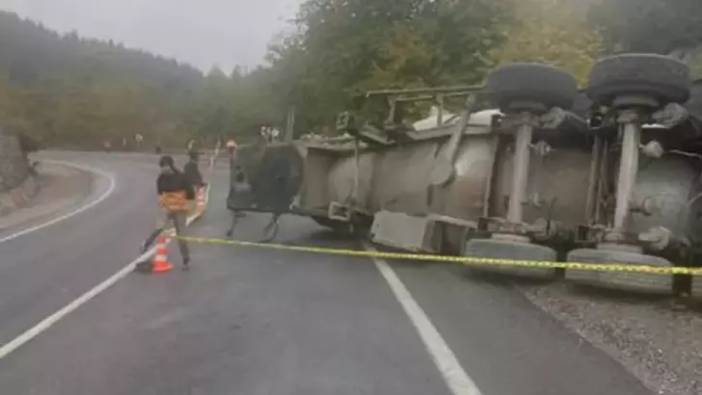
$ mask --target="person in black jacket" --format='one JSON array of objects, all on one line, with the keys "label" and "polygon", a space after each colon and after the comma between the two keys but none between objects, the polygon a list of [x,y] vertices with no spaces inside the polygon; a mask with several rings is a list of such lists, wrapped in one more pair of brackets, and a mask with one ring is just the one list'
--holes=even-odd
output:
[{"label": "person in black jacket", "polygon": [[[171,224],[173,225],[177,236],[185,236],[187,217],[191,203],[195,197],[193,186],[188,180],[185,175],[176,168],[172,157],[168,156],[162,156],[159,162],[161,170],[156,182],[157,192],[159,196],[159,202],[162,210],[162,214],[158,222],[157,228],[146,240],[142,249],[146,250],[161,232]],[[187,244],[184,240],[178,239],[178,242],[183,264],[183,269],[188,271],[190,260],[189,250]]]},{"label": "person in black jacket", "polygon": [[198,162],[199,156],[196,151],[190,151],[189,154],[189,160],[184,167],[184,174],[186,178],[196,190],[205,186],[203,179],[198,166]]}]

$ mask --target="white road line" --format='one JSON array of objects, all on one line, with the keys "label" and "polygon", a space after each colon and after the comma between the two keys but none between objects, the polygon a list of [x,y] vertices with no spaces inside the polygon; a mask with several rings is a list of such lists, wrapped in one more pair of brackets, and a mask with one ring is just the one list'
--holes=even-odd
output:
[{"label": "white road line", "polygon": [[[417,331],[432,359],[453,395],[481,395],[480,391],[474,382],[461,366],[455,355],[426,314],[387,262],[378,258],[373,258],[374,263],[408,316]],[[376,251],[373,247],[364,242],[364,247],[368,250]]]},{"label": "white road line", "polygon": [[46,222],[23,230],[7,236],[0,238],[0,243],[6,242],[35,231],[42,229],[60,222],[83,212],[95,206],[105,200],[114,190],[116,186],[116,182],[113,175],[98,169],[62,161],[44,160],[44,162],[54,163],[79,169],[85,171],[94,173],[107,178],[109,181],[109,186],[107,190],[96,199],[85,205],[73,211],[55,218]]},{"label": "white road line", "polygon": [[135,265],[139,262],[155,254],[156,247],[154,247],[146,252],[123,268],[96,286],[54,313],[49,316],[8,343],[0,347],[0,359],[4,358],[20,347],[48,329],[63,318],[113,285],[118,281],[134,270]]},{"label": "white road line", "polygon": [[[0,360],[4,358],[16,350],[23,345],[47,330],[59,321],[115,284],[135,269],[136,264],[156,254],[156,245],[150,249],[108,278],[59,310],[44,319],[15,338],[0,348]],[[97,204],[105,198],[109,193],[107,193],[89,204],[63,217],[64,219],[83,211]],[[114,188],[114,178],[110,175],[101,171],[97,170],[96,173],[101,173],[109,177],[111,181],[111,185],[108,192],[111,192]],[[187,218],[188,226],[203,214],[197,213]],[[56,219],[33,229],[35,230],[47,226],[57,222],[63,219]],[[206,193],[207,202],[209,198],[210,187],[208,186]],[[81,166],[70,164],[69,165],[86,170],[88,169]],[[33,230],[25,230],[23,234],[28,233]],[[17,237],[22,234],[18,234],[13,237]]]}]

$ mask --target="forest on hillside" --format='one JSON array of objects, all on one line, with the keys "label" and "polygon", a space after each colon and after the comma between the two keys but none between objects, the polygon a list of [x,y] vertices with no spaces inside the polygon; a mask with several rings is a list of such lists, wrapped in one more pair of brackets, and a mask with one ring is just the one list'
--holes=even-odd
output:
[{"label": "forest on hillside", "polygon": [[177,146],[192,137],[213,140],[220,136],[234,135],[241,140],[253,139],[260,125],[283,125],[288,108],[296,108],[296,133],[332,133],[336,112],[359,105],[353,98],[369,89],[481,83],[490,69],[505,61],[545,61],[571,71],[583,84],[594,61],[602,55],[619,52],[652,52],[676,55],[690,62],[700,78],[702,70],[698,48],[702,45],[702,1],[690,0],[304,0],[292,22],[293,32],[272,41],[264,64],[250,71],[213,69],[204,74],[190,66],[116,43],[83,38],[74,33],[62,35],[14,14],[0,11],[0,127],[28,134],[48,146],[98,148],[106,139],[117,143],[138,133],[145,137],[145,145]]}]

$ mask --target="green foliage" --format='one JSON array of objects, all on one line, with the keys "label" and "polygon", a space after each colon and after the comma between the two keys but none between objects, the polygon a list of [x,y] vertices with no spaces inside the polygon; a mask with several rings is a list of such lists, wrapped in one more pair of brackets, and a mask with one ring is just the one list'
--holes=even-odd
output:
[{"label": "green foliage", "polygon": [[702,51],[698,51],[693,53],[689,63],[691,76],[693,80],[697,80],[702,79]]},{"label": "green foliage", "polygon": [[608,50],[612,52],[651,52],[667,54],[677,49],[697,47],[702,43],[702,2],[698,0],[602,0],[591,8],[590,18],[593,24],[601,31],[607,45]]},{"label": "green foliage", "polygon": [[505,36],[498,27],[507,19],[507,9],[502,3],[489,0],[307,0],[302,4],[296,20],[296,33],[271,48],[270,60],[276,80],[276,85],[288,103],[294,104],[299,111],[298,117],[308,126],[322,129],[333,124],[335,114],[342,109],[356,106],[353,98],[372,88],[413,87],[454,83],[475,83],[481,81],[494,62],[488,57],[490,48],[501,43]]},{"label": "green foliage", "polygon": [[238,67],[229,77],[216,67],[205,76],[195,68],[140,51],[126,49],[110,42],[82,39],[73,33],[61,36],[33,22],[19,19],[15,14],[0,12],[0,123],[2,127],[24,132],[39,140],[46,146],[101,147],[104,141],[110,141],[113,147],[120,147],[124,137],[132,147],[136,132],[144,136],[144,149],[158,144],[165,146],[182,146],[190,137],[200,137],[212,141],[220,136],[234,134],[240,139],[251,139],[262,123],[277,123],[285,111],[274,108],[268,73],[259,69],[247,74]]},{"label": "green foliage", "polygon": [[[12,14],[0,12],[0,125],[21,130],[49,145],[96,147],[109,138],[116,147],[123,138],[139,133],[145,137],[145,145],[180,145],[193,136],[211,140],[226,135],[242,140],[253,139],[262,124],[282,126],[288,109],[295,106],[297,133],[331,131],[337,112],[347,109],[361,109],[359,98],[366,90],[480,83],[497,63],[520,61],[543,62],[560,66],[584,81],[595,59],[603,53],[619,50],[666,52],[675,49],[697,46],[702,40],[702,1],[694,0],[304,0],[288,33],[270,44],[266,64],[249,72],[239,67],[229,72],[215,67],[205,75],[192,67],[113,43],[79,38],[75,33],[62,36]],[[377,115],[377,107],[365,115]]]},{"label": "green foliage", "polygon": [[581,83],[585,83],[593,64],[602,51],[602,38],[587,23],[582,12],[572,0],[513,0],[513,20],[507,27],[507,36],[509,37],[504,45],[495,49],[493,55],[500,63],[515,62],[533,62],[549,64],[560,67],[574,75]]},{"label": "green foliage", "polygon": [[131,140],[135,133],[141,133],[154,144],[159,136],[172,137],[177,141],[184,138],[183,115],[190,106],[192,95],[201,86],[202,74],[189,66],[139,51],[129,50],[109,42],[81,39],[74,33],[61,36],[35,23],[19,19],[15,14],[0,12],[0,125],[25,132],[41,141],[46,145],[96,147],[109,138],[115,146],[124,138]]}]

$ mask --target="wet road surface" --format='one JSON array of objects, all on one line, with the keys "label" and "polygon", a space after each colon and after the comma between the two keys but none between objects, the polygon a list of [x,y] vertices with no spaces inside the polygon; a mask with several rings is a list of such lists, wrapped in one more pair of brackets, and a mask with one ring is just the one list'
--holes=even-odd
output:
[{"label": "wet road surface", "polygon": [[[193,269],[188,272],[175,271],[154,277],[132,273],[0,361],[0,392],[10,394],[210,394],[279,395],[351,394],[444,395],[452,392],[432,353],[374,263],[369,259],[206,245],[192,245]],[[482,394],[649,394],[641,383],[616,362],[531,304],[507,283],[477,275],[461,267],[411,262],[389,262],[393,271],[428,318]],[[5,344],[135,259],[139,245],[153,224],[156,209],[153,184],[157,169],[153,155],[52,154],[111,173],[116,181],[113,193],[98,205],[63,222],[0,244],[0,343]],[[359,242],[339,238],[306,218],[283,217],[278,242],[361,249]],[[221,165],[216,168],[208,213],[189,230],[194,236],[222,237],[230,221],[224,202],[228,186],[226,169]],[[240,221],[235,238],[256,241],[269,217],[251,213]],[[110,186],[104,178],[96,183],[93,198]],[[180,263],[172,247],[172,262]]]}]

